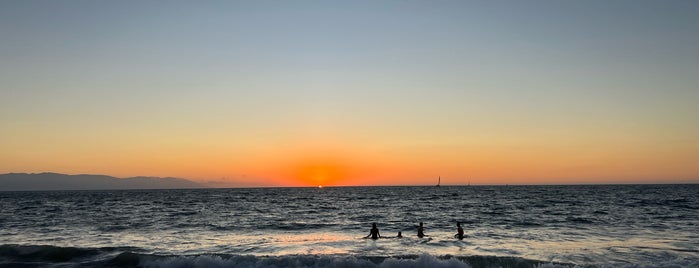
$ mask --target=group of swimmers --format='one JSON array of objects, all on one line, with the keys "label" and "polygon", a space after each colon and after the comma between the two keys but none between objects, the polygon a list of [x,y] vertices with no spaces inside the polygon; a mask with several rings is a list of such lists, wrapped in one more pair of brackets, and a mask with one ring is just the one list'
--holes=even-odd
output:
[{"label": "group of swimmers", "polygon": [[[369,234],[364,238],[368,238],[371,237],[371,239],[375,239],[382,238],[376,225],[376,223],[372,223],[372,229],[371,229]],[[460,222],[456,223],[457,228],[457,232],[454,236],[460,240],[464,239],[464,233],[463,229],[460,224]],[[420,239],[421,238],[425,237],[424,231],[423,222],[420,222],[418,227],[417,228],[417,235]],[[394,238],[401,238],[403,237],[401,232],[399,231],[396,237]]]}]

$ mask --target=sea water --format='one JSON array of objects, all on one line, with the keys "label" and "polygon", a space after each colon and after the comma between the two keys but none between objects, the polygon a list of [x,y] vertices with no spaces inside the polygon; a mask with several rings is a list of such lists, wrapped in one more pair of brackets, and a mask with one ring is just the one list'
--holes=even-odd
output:
[{"label": "sea water", "polygon": [[[699,267],[699,185],[588,185],[584,186],[483,186],[271,188],[161,190],[7,192],[0,192],[0,266],[27,266],[78,267],[101,266],[124,267],[544,267]],[[372,223],[376,223],[384,239],[366,239]],[[466,237],[461,241],[454,237],[457,221],[462,224]],[[418,239],[415,227],[423,221],[426,237]],[[400,230],[404,238],[395,237]]]}]

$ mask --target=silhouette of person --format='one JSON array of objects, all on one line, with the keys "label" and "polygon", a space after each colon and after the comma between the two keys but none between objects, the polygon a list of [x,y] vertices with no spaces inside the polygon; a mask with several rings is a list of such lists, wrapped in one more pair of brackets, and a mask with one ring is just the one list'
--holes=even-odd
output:
[{"label": "silhouette of person", "polygon": [[371,237],[373,239],[377,239],[381,237],[379,233],[379,231],[375,223],[372,224],[372,229],[370,230],[370,234],[365,237],[366,238]]},{"label": "silhouette of person", "polygon": [[419,238],[423,238],[425,236],[424,233],[423,222],[420,222],[418,227],[417,228],[417,235]]},{"label": "silhouette of person", "polygon": [[402,238],[402,234],[401,231],[399,231],[396,237],[398,238]]},{"label": "silhouette of person", "polygon": [[457,234],[455,236],[460,240],[462,240],[464,236],[464,232],[462,226],[461,228],[460,222],[457,222]]}]

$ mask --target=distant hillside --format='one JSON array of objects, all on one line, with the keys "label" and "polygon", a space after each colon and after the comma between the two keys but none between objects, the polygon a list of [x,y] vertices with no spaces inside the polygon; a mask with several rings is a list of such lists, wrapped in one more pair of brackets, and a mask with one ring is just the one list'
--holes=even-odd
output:
[{"label": "distant hillside", "polygon": [[0,191],[20,191],[43,190],[87,190],[130,189],[168,189],[191,188],[207,188],[204,185],[187,180],[179,178],[142,177],[120,178],[102,175],[89,175],[85,174],[77,175],[70,175],[54,173],[11,173],[0,175]]}]

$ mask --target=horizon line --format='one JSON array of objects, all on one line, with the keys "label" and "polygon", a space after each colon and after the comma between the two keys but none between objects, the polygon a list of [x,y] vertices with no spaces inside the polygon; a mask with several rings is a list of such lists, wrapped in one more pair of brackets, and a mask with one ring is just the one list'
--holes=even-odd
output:
[{"label": "horizon line", "polygon": [[[0,175],[25,174],[51,174],[71,176],[78,176],[82,175],[93,176],[105,176],[119,179],[142,178],[167,179],[181,179],[209,187],[193,188],[181,188],[184,189],[233,189],[256,188],[310,188],[351,187],[437,187],[432,183],[419,184],[387,184],[365,185],[312,185],[302,186],[280,185],[234,186],[217,187],[208,185],[215,184],[218,180],[213,178],[200,180],[183,177],[171,176],[150,176],[144,175],[128,176],[124,177],[104,174],[76,173],[72,174],[48,171],[40,172],[11,172],[0,174]],[[473,183],[473,178],[469,178],[469,182],[462,184],[441,184],[441,186],[467,187],[470,186],[573,186],[578,185],[582,186],[605,185],[686,185],[699,184],[699,178],[679,179],[673,179],[672,181],[664,182],[660,181],[620,182],[616,179],[608,179],[617,182],[592,182],[588,183],[582,182],[576,182],[566,183],[562,182],[542,183]],[[517,180],[523,178],[513,178]]]}]

